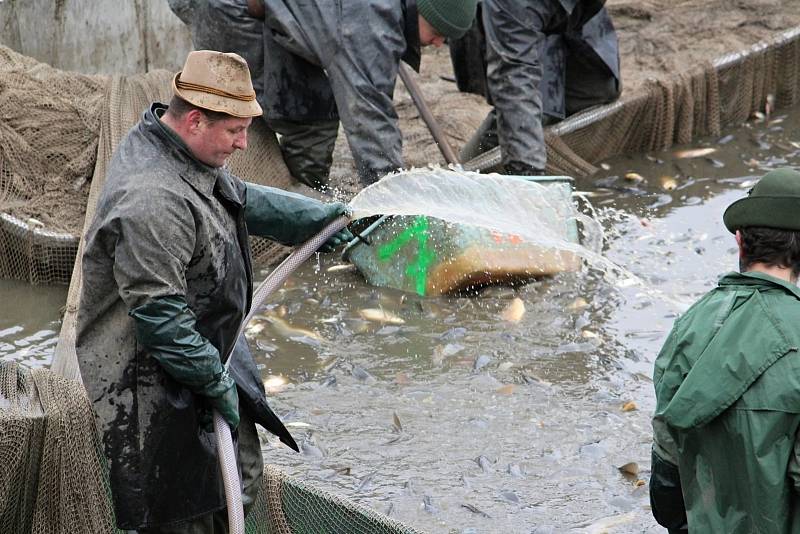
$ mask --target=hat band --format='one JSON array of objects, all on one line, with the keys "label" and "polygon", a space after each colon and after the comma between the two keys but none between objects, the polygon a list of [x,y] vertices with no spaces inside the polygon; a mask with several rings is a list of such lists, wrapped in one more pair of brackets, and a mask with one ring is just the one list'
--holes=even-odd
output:
[{"label": "hat band", "polygon": [[255,91],[249,94],[236,94],[212,87],[194,83],[181,81],[178,77],[175,81],[177,88],[184,90],[189,90],[202,92],[214,95],[233,99],[235,100],[248,102],[256,99]]}]

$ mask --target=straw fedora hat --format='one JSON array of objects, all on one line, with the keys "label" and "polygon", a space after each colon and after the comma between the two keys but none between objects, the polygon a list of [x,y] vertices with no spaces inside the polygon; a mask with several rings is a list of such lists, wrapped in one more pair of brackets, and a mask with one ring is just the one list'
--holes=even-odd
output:
[{"label": "straw fedora hat", "polygon": [[248,66],[245,60],[237,54],[206,50],[189,52],[182,71],[175,74],[172,86],[175,95],[200,108],[223,113],[236,117],[256,117],[262,115],[262,110],[256,99]]},{"label": "straw fedora hat", "polygon": [[734,202],[727,208],[723,216],[723,220],[726,227],[732,233],[741,228],[752,227],[763,227],[796,231],[800,231],[800,173],[791,169],[784,168],[770,171],[762,177],[756,185],[748,192],[748,196]]}]

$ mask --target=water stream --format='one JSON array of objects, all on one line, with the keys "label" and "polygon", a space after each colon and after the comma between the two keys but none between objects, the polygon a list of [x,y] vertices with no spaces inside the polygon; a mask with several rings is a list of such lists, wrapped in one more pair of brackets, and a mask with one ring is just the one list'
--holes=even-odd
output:
[{"label": "water stream", "polygon": [[[650,515],[647,493],[650,459],[650,417],[654,404],[650,375],[655,357],[672,323],[685,306],[714,285],[719,275],[736,267],[735,243],[720,221],[725,207],[744,193],[768,169],[786,165],[800,168],[800,110],[727,132],[724,136],[655,154],[625,156],[606,162],[600,174],[574,184],[588,195],[604,232],[603,256],[633,274],[641,283],[616,283],[594,267],[537,281],[517,289],[491,288],[474,297],[425,298],[365,284],[359,274],[345,269],[336,255],[322,255],[309,261],[272,297],[247,334],[269,390],[271,401],[301,445],[302,454],[293,453],[265,434],[265,458],[304,479],[426,531],[438,533],[551,532],[661,532]],[[0,281],[0,356],[36,365],[46,364],[53,347],[66,290]],[[358,313],[364,308],[378,308],[402,318],[403,324],[370,322]],[[518,322],[503,321],[499,316],[515,296],[523,300],[526,310]],[[687,157],[679,151],[702,146],[716,150],[701,157]],[[632,475],[617,468],[631,462],[638,464]]]}]

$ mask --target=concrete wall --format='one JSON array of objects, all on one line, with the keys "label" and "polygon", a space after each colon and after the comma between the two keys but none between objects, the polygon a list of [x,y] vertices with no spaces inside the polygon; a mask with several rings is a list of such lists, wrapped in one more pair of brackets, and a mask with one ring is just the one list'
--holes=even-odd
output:
[{"label": "concrete wall", "polygon": [[160,68],[178,70],[191,46],[189,32],[182,23],[170,10],[166,0],[0,0],[0,43],[20,52],[64,70],[73,70],[86,73],[129,74]]}]

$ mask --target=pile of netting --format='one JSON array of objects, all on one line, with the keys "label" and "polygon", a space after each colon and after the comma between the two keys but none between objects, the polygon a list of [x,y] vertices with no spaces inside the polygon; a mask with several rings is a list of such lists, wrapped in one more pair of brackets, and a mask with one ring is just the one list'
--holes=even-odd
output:
[{"label": "pile of netting", "polygon": [[[0,532],[22,534],[108,534],[116,532],[107,473],[90,401],[80,383],[62,377],[46,369],[29,369],[12,362],[0,362],[0,521]],[[273,466],[266,466],[258,496],[246,520],[246,533],[251,534],[297,534],[327,532],[394,534],[413,534],[417,531],[365,507],[297,480]]]},{"label": "pile of netting", "polygon": [[[168,102],[172,94],[170,82],[173,73],[162,70],[131,76],[91,76],[59,70],[0,46],[0,278],[14,278],[36,283],[70,283],[84,223],[91,221],[95,203],[104,182],[107,165],[117,144],[153,101]],[[229,160],[233,172],[247,181],[314,194],[292,179],[282,160],[275,136],[258,120],[249,131],[249,149],[237,153]],[[270,264],[286,255],[287,249],[256,237],[251,243],[255,263]]]}]

